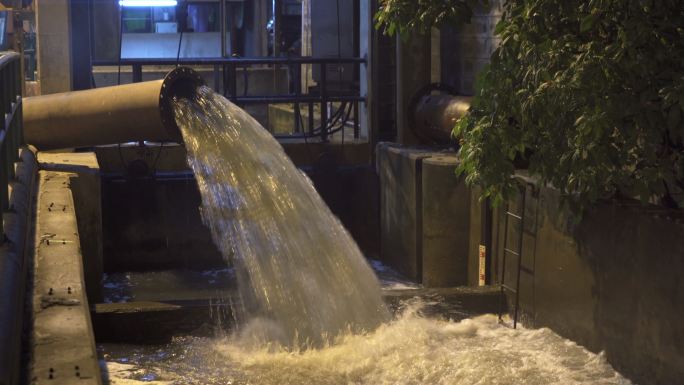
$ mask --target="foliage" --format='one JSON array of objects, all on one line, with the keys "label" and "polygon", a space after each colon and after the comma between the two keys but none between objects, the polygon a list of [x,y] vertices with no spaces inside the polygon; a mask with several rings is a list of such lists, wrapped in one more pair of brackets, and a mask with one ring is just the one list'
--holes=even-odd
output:
[{"label": "foliage", "polygon": [[[530,172],[561,189],[566,198],[580,208],[599,199],[619,196],[640,197],[644,202],[658,197],[671,204],[670,192],[684,190],[684,8],[680,0],[507,0],[504,5],[505,13],[495,32],[503,41],[492,56],[490,65],[480,74],[478,91],[469,115],[457,123],[454,133],[462,138],[460,173],[464,173],[469,183],[483,186],[485,195],[500,203],[516,189],[512,176],[517,165],[524,163]],[[390,34],[397,32],[405,35],[415,31],[423,32],[445,23],[460,24],[469,20],[476,1],[450,0],[381,0],[381,8],[376,17],[377,27]]]},{"label": "foliage", "polygon": [[406,36],[410,33],[415,32],[426,33],[433,27],[438,27],[445,24],[458,25],[469,22],[472,16],[474,7],[481,2],[486,8],[487,0],[380,0],[380,9],[375,16],[376,28],[381,29],[388,35],[394,35],[397,31],[401,36]]},{"label": "foliage", "polygon": [[540,176],[543,183],[552,183],[581,208],[594,201],[619,195],[640,197],[644,202],[658,196],[667,198],[671,189],[684,187],[684,8],[679,0],[588,0],[576,2],[561,0],[511,0],[506,4],[504,18],[497,26],[496,32],[503,40],[492,56],[490,66],[481,75],[478,94],[469,115],[458,123],[455,133],[463,139],[461,172],[466,173],[468,182],[485,186],[485,194],[499,203],[513,191],[512,176],[516,159],[528,163],[530,173]]}]

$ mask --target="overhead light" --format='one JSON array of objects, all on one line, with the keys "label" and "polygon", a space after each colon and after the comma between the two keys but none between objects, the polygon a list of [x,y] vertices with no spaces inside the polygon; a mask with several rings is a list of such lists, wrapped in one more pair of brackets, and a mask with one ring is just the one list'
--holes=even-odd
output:
[{"label": "overhead light", "polygon": [[119,5],[123,7],[168,7],[177,5],[177,0],[119,0]]}]

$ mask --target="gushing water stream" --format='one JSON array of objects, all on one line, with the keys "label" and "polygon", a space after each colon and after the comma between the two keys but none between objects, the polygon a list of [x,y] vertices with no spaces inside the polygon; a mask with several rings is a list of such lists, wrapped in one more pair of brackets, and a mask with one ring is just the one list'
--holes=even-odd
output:
[{"label": "gushing water stream", "polygon": [[631,383],[614,371],[601,354],[596,355],[546,329],[510,329],[499,324],[494,316],[483,316],[458,322],[424,317],[420,314],[422,303],[418,300],[404,304],[406,308],[391,321],[381,298],[378,281],[351,238],[320,198],[307,178],[297,170],[271,135],[243,111],[206,88],[201,88],[199,101],[178,101],[176,113],[203,199],[203,216],[221,250],[236,266],[241,294],[244,298],[242,326],[239,332],[223,338],[178,337],[170,344],[158,347],[101,346],[111,384],[140,384],[144,382],[162,384],[342,385],[494,385],[498,384],[627,385]]},{"label": "gushing water stream", "polygon": [[207,87],[200,87],[197,100],[180,99],[175,104],[176,120],[182,132],[187,149],[189,163],[194,172],[201,192],[203,221],[210,227],[213,238],[225,258],[229,258],[236,267],[239,291],[243,301],[240,313],[243,334],[257,343],[274,342],[287,346],[320,345],[347,331],[357,332],[373,330],[389,318],[389,314],[382,300],[378,281],[355,242],[320,197],[307,177],[294,166],[279,143],[252,117]]}]

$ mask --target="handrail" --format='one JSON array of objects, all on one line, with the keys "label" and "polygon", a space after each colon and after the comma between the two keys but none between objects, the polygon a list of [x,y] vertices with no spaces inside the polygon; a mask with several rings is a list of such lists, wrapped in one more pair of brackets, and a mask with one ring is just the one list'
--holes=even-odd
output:
[{"label": "handrail", "polygon": [[[294,132],[290,134],[281,134],[273,133],[277,138],[302,139],[318,137],[321,141],[326,142],[332,134],[339,132],[344,137],[346,124],[351,120],[354,138],[358,139],[360,135],[359,104],[366,102],[366,95],[361,95],[358,88],[354,89],[353,85],[359,80],[360,66],[368,64],[366,58],[358,57],[212,57],[208,58],[185,58],[177,60],[173,58],[149,58],[93,61],[93,66],[130,66],[132,70],[132,79],[133,83],[142,81],[142,67],[158,65],[214,66],[214,91],[220,92],[234,103],[243,107],[248,105],[290,103],[294,104]],[[237,70],[259,65],[288,67],[292,71],[290,91],[284,94],[270,95],[247,95],[247,73],[243,72],[245,87],[241,94],[237,89]],[[297,65],[308,64],[318,67],[320,76],[317,82],[317,90],[310,93],[302,92]],[[343,72],[342,64],[355,66],[352,72],[354,77],[350,83],[350,89],[335,89],[330,83],[335,81],[328,78],[328,70],[337,66]],[[317,128],[314,119],[314,105],[319,105],[319,122]],[[308,111],[308,119],[303,119],[302,106]],[[332,114],[333,103],[339,103],[337,111]],[[219,68],[222,73],[222,85],[219,79]]]},{"label": "handrail", "polygon": [[[23,142],[22,109],[22,98],[21,94],[22,74],[19,54],[15,52],[0,52],[0,79],[1,83],[0,96],[0,106],[3,118],[2,133],[0,141],[0,210],[4,213],[10,209],[7,185],[14,176],[14,162],[18,160],[18,149]],[[4,234],[4,228],[0,219],[0,234]]]},{"label": "handrail", "polygon": [[207,58],[182,58],[178,60],[174,58],[154,58],[132,59],[128,58],[119,60],[96,60],[92,62],[93,66],[115,66],[120,64],[125,66],[134,65],[210,65],[233,64],[241,66],[262,65],[314,64],[328,63],[351,64],[366,64],[366,59],[358,57],[343,57],[339,58],[333,57],[228,57],[224,58],[218,57],[209,57]]},{"label": "handrail", "polygon": [[5,52],[0,52],[0,68],[2,68],[9,63],[14,62],[12,61],[17,60],[21,57],[18,53],[11,51],[3,51]]},{"label": "handrail", "polygon": [[[24,247],[26,232],[23,236],[11,235],[12,242],[8,241],[3,224],[2,214],[13,212],[21,212],[10,206],[8,190],[8,184],[15,176],[15,163],[19,157],[19,146],[23,143],[22,102],[22,73],[19,54],[12,52],[0,52],[0,110],[2,114],[0,133],[0,240],[2,251],[0,255],[0,384],[16,385],[21,382],[21,333],[26,319],[23,314],[26,285],[27,261]],[[15,222],[15,229],[19,226],[20,220]]]}]

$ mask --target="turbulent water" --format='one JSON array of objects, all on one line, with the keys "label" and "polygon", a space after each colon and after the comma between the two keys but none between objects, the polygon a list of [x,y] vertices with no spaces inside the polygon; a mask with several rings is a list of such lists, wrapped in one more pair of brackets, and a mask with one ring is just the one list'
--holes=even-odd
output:
[{"label": "turbulent water", "polygon": [[443,385],[547,385],[630,385],[628,381],[613,370],[602,354],[596,355],[544,328],[532,330],[509,328],[498,324],[496,316],[483,316],[456,322],[421,317],[416,311],[421,305],[415,302],[397,318],[364,335],[349,334],[330,347],[299,351],[246,347],[231,337],[221,339],[179,338],[170,345],[155,349],[139,348],[131,354],[130,346],[123,349],[126,354],[121,354],[113,347],[103,347],[112,384],[141,384],[135,379],[172,384],[289,385]]},{"label": "turbulent water", "polygon": [[418,300],[409,301],[393,320],[383,303],[377,279],[352,239],[321,199],[306,176],[296,169],[275,139],[246,113],[206,88],[200,88],[197,101],[176,100],[176,117],[187,147],[189,162],[195,174],[202,196],[202,215],[222,253],[235,267],[241,298],[237,332],[221,338],[178,337],[170,344],[158,347],[140,347],[121,345],[100,345],[103,368],[111,384],[137,384],[154,382],[160,384],[309,385],[401,385],[552,384],[630,384],[613,370],[602,354],[596,355],[546,329],[514,330],[499,324],[495,316],[483,316],[458,322],[421,316],[425,304]]},{"label": "turbulent water", "polygon": [[242,303],[240,307],[238,324],[244,339],[251,339],[257,345],[269,342],[287,346],[320,345],[345,332],[372,331],[390,317],[381,297],[379,283],[354,241],[315,190],[311,182],[290,160],[274,137],[248,114],[208,88],[203,87],[198,90],[198,100],[181,99],[175,102],[176,121],[181,129],[187,149],[189,163],[194,172],[202,197],[202,216],[222,254],[235,265]]}]

